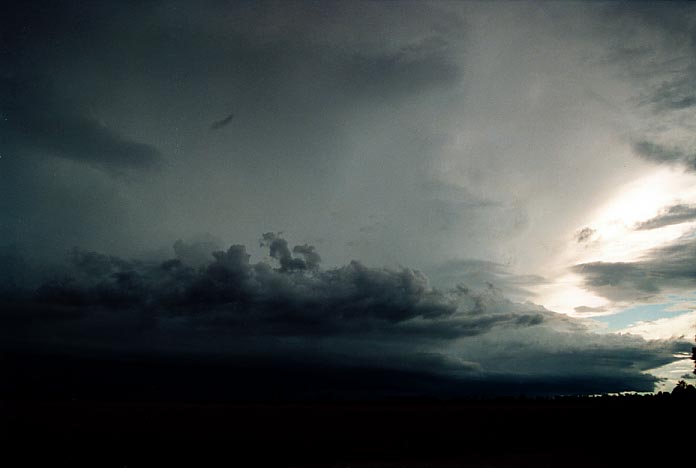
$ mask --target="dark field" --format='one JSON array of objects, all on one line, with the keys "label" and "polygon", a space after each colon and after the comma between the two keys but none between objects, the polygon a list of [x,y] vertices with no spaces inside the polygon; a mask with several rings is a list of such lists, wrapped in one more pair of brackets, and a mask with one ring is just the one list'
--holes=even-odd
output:
[{"label": "dark field", "polygon": [[695,401],[670,397],[607,397],[544,400],[508,399],[477,401],[409,401],[217,404],[80,401],[2,401],[4,453],[13,462],[4,466],[111,466],[115,467],[182,466],[324,466],[328,467],[523,466],[623,466],[651,461],[659,466],[689,464],[694,454]]},{"label": "dark field", "polygon": [[[97,356],[87,359],[58,354],[3,354],[0,402],[2,453],[8,467],[56,466],[121,467],[185,466],[190,467],[255,466],[288,467],[403,467],[626,466],[630,465],[687,466],[694,455],[696,401],[692,391],[675,394],[540,398],[506,397],[483,399],[470,396],[465,398],[402,396],[407,389],[433,389],[433,385],[448,386],[448,381],[424,380],[422,376],[333,369],[261,367],[259,362],[249,363],[246,370],[232,360],[205,365],[199,362],[126,360]],[[394,393],[401,389],[402,395],[360,398],[339,391],[344,390]],[[321,392],[309,394],[310,386]],[[499,391],[517,391],[502,387]]]}]

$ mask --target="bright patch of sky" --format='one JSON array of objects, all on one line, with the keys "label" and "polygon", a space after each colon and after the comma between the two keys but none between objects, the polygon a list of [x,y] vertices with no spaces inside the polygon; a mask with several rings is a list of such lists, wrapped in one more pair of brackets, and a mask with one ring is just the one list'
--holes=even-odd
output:
[{"label": "bright patch of sky", "polygon": [[[618,331],[639,323],[677,317],[693,309],[686,304],[694,297],[672,295],[663,297],[659,303],[615,303],[584,288],[582,276],[566,271],[573,265],[595,262],[637,262],[652,250],[666,245],[689,234],[693,229],[695,221],[684,222],[653,229],[636,230],[637,223],[653,218],[666,208],[678,204],[688,204],[696,202],[696,175],[677,169],[662,167],[651,171],[619,187],[606,203],[588,216],[585,223],[578,225],[577,231],[568,233],[567,247],[557,258],[548,270],[556,272],[556,278],[549,283],[537,287],[535,301],[552,310],[574,316],[591,317],[606,325],[606,331]],[[635,328],[633,333],[642,333],[644,328]],[[584,229],[582,240],[577,234]],[[690,334],[689,330],[684,330],[684,334]],[[648,335],[654,332],[645,330]]]},{"label": "bright patch of sky", "polygon": [[[639,335],[646,339],[674,339],[691,340],[696,330],[696,294],[665,294],[652,299],[652,303],[616,303],[598,295],[584,287],[582,276],[567,272],[569,266],[594,262],[636,262],[645,257],[651,250],[665,246],[680,238],[684,239],[695,236],[694,220],[652,229],[636,230],[638,223],[651,219],[672,205],[696,203],[696,178],[693,174],[669,168],[660,168],[618,187],[614,196],[609,198],[608,202],[589,216],[586,223],[578,226],[576,231],[568,234],[567,249],[557,257],[556,264],[548,270],[556,272],[556,279],[537,287],[535,301],[552,310],[578,317],[591,318],[600,324],[595,331],[606,333],[627,333]],[[671,391],[679,380],[695,378],[691,359],[686,354],[677,361],[649,372],[661,379],[654,391]]]},{"label": "bright patch of sky", "polygon": [[641,323],[651,322],[657,320],[676,317],[690,312],[690,310],[678,309],[674,309],[674,303],[663,303],[659,304],[644,304],[631,307],[614,314],[598,316],[593,319],[607,325],[606,332],[618,332],[629,328]]},{"label": "bright patch of sky", "polygon": [[[696,329],[696,303],[669,303],[665,304],[653,304],[636,306],[612,315],[595,318],[608,326],[607,332],[629,333],[639,335],[648,340],[668,340],[679,339],[687,341],[691,340]],[[694,364],[689,354],[683,353],[675,356],[681,358],[669,364],[650,370],[649,373],[661,379],[656,385],[654,392],[671,391],[680,380],[686,380],[692,383],[696,376],[693,372]]]},{"label": "bright patch of sky", "polygon": [[671,391],[679,380],[684,380],[691,384],[695,384],[696,376],[693,372],[693,361],[687,357],[684,358],[669,364],[658,368],[651,371],[651,373],[662,380],[656,384],[655,392],[664,391],[671,392]]},{"label": "bright patch of sky", "polygon": [[620,332],[640,335],[647,339],[681,339],[689,341],[693,339],[696,328],[696,310],[696,305],[691,305],[692,310],[688,312],[677,313],[675,316],[655,319],[638,321],[633,324],[623,328]]}]

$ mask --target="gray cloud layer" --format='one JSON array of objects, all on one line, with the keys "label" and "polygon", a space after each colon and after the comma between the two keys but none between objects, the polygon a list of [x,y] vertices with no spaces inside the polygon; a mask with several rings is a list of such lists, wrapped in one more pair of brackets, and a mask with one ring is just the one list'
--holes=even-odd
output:
[{"label": "gray cloud layer", "polygon": [[[252,263],[244,247],[237,244],[223,251],[216,251],[204,266],[196,268],[177,258],[156,264],[77,250],[71,253],[70,263],[34,289],[9,288],[2,296],[3,341],[7,350],[70,345],[77,349],[134,352],[220,354],[232,357],[249,356],[274,360],[291,358],[331,367],[349,365],[356,367],[417,371],[454,379],[465,388],[468,381],[481,390],[483,383],[513,380],[534,382],[527,391],[575,381],[579,392],[590,386],[601,391],[651,389],[655,379],[642,371],[672,361],[674,352],[687,344],[676,342],[647,342],[635,337],[595,335],[581,322],[533,305],[510,302],[493,289],[477,291],[461,287],[441,291],[430,287],[425,275],[410,269],[369,268],[356,261],[339,268],[321,270],[315,262],[320,257],[311,246],[301,245],[294,257],[284,238],[268,233],[262,239],[279,266],[275,268],[265,262]],[[177,252],[196,250],[179,244]]]},{"label": "gray cloud layer", "polygon": [[[639,8],[611,5],[538,4],[279,2],[248,3],[161,1],[137,2],[11,2],[0,19],[0,247],[29,253],[25,257],[7,256],[22,274],[0,271],[9,337],[106,346],[220,349],[258,353],[263,349],[321,357],[328,348],[327,361],[381,362],[388,367],[420,366],[518,378],[601,382],[611,388],[649,388],[653,381],[639,371],[672,358],[667,344],[593,337],[580,323],[522,302],[544,280],[546,259],[564,248],[570,231],[621,182],[651,168],[650,162],[691,165],[689,141],[673,141],[666,127],[684,130],[690,108],[690,7]],[[620,280],[622,266],[584,266],[590,287],[651,295],[668,287],[634,264]],[[222,250],[218,239],[174,244],[177,260],[162,262],[125,260],[192,236],[208,231],[249,246]],[[36,283],[35,272],[76,244],[84,248],[50,281]],[[562,344],[570,337],[580,343],[572,370]],[[282,229],[300,241],[295,247],[274,233],[257,243],[257,234]],[[417,271],[394,266],[403,263],[426,271],[442,289],[433,289]],[[279,268],[248,259],[265,248]],[[625,134],[636,135],[634,154],[626,151]],[[664,268],[677,277],[682,265]]]},{"label": "gray cloud layer", "polygon": [[[390,5],[369,4],[366,11],[337,3],[323,6],[298,3],[291,8],[281,3],[225,5],[208,1],[192,14],[190,4],[162,2],[132,3],[89,2],[83,5],[39,2],[29,6],[19,1],[3,15],[0,95],[2,170],[2,198],[22,198],[22,212],[3,221],[2,243],[46,243],[25,224],[59,232],[60,249],[105,240],[119,252],[134,244],[156,248],[163,230],[175,238],[207,231],[252,240],[258,231],[284,227],[303,232],[305,227],[337,224],[331,213],[337,213],[347,238],[341,239],[332,232],[310,233],[347,245],[370,216],[396,213],[387,233],[365,235],[349,249],[367,255],[384,250],[385,237],[393,237],[394,250],[402,248],[394,232],[404,232],[404,216],[424,212],[428,203],[414,194],[404,207],[405,193],[379,184],[390,172],[403,183],[428,177],[428,156],[442,144],[427,132],[412,132],[409,116],[432,105],[418,102],[419,97],[456,88],[464,70],[452,60],[453,47],[465,30],[456,18],[428,6],[398,8],[400,17],[393,17]],[[40,192],[51,196],[68,176],[95,187],[93,201],[100,204],[102,216],[117,222],[159,226],[129,230],[128,234],[99,232],[100,222],[91,216],[94,210],[62,204],[45,214],[30,194]],[[224,121],[225,131],[209,132],[209,125],[232,110],[236,118]],[[63,217],[80,216],[80,236],[66,228]],[[123,182],[106,180],[91,167],[122,176]],[[357,155],[377,161],[370,163],[353,162]],[[362,125],[374,129],[375,135],[362,135]],[[385,206],[373,207],[373,199],[382,199]],[[354,192],[362,192],[366,200],[355,200]],[[160,173],[149,170],[159,166],[168,169]],[[401,113],[402,105],[416,107]],[[71,195],[79,190],[66,184]]]},{"label": "gray cloud layer", "polygon": [[642,259],[634,262],[597,262],[581,264],[574,267],[576,272],[584,276],[584,283],[586,287],[611,300],[631,302],[641,300],[650,300],[664,293],[675,292],[691,292],[696,278],[696,242],[691,234],[687,234],[680,239],[666,246],[654,249],[646,253]]},{"label": "gray cloud layer", "polygon": [[160,165],[161,153],[152,145],[135,141],[108,127],[96,118],[89,101],[76,96],[81,93],[66,92],[65,85],[72,88],[76,83],[61,83],[54,78],[62,60],[77,55],[79,47],[88,47],[84,41],[90,41],[97,27],[73,15],[71,8],[63,8],[56,2],[39,2],[33,5],[12,5],[8,7],[2,23],[3,33],[0,43],[0,65],[4,69],[0,79],[0,124],[3,135],[0,148],[5,157],[24,157],[35,155],[59,157],[91,165],[114,172],[132,169],[148,169]]},{"label": "gray cloud layer", "polygon": [[667,226],[689,222],[696,220],[696,205],[677,204],[664,209],[656,216],[648,220],[638,223],[635,227],[635,229],[644,230],[654,229]]},{"label": "gray cloud layer", "polygon": [[[530,245],[556,246],[582,210],[616,185],[610,175],[626,168],[629,157],[610,150],[616,131],[607,124],[607,105],[596,96],[614,88],[615,80],[583,58],[607,52],[591,26],[605,9],[544,5],[499,7],[477,4],[362,2],[360,6],[339,3],[236,3],[202,2],[195,8],[186,2],[55,2],[16,2],[2,18],[3,95],[8,132],[3,145],[0,198],[20,200],[3,209],[0,242],[59,252],[74,245],[132,254],[205,231],[252,245],[258,232],[282,229],[309,243],[330,242],[323,261],[338,265],[354,257],[376,265],[406,262],[424,269],[457,258],[479,258],[505,264],[509,257],[536,268],[541,257]],[[210,131],[210,125],[235,112],[220,131]],[[35,193],[56,201],[48,210]],[[38,232],[56,232],[51,243]],[[85,205],[62,201],[90,198]],[[105,230],[105,220],[119,226]]]},{"label": "gray cloud layer", "polygon": [[24,154],[28,152],[60,157],[92,165],[116,172],[126,169],[152,169],[160,164],[161,154],[153,146],[132,141],[109,129],[83,114],[69,103],[59,103],[44,94],[41,88],[48,85],[22,77],[14,80],[5,80],[0,83],[0,113],[3,131],[2,152],[6,154]]},{"label": "gray cloud layer", "polygon": [[537,275],[528,275],[512,274],[503,264],[478,260],[453,260],[427,270],[428,276],[433,282],[446,288],[462,287],[463,285],[474,290],[484,290],[497,291],[505,297],[513,300],[524,301],[532,295],[531,288],[547,282],[547,279]]},{"label": "gray cloud layer", "polygon": [[696,63],[694,56],[696,45],[694,41],[696,9],[688,3],[673,3],[633,2],[629,4],[610,5],[606,11],[605,29],[616,41],[611,55],[614,62],[639,91],[637,101],[640,111],[635,113],[643,122],[634,130],[633,149],[638,156],[655,163],[680,165],[689,170],[695,170],[694,143],[690,124],[696,104]]},{"label": "gray cloud layer", "polygon": [[671,147],[648,141],[638,141],[632,146],[637,155],[646,159],[646,160],[660,164],[682,164],[687,168],[692,170],[696,169],[696,155],[690,153],[675,147]]}]

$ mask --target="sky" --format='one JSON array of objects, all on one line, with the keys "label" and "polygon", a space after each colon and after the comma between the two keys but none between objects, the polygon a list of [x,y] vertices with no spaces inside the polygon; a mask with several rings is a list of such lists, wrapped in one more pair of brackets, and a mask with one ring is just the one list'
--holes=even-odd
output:
[{"label": "sky", "polygon": [[323,384],[331,395],[350,387],[350,395],[496,393],[591,393],[666,389],[679,379],[693,379],[688,358],[696,330],[696,139],[696,7],[686,2],[407,2],[43,1],[10,3],[0,25],[0,317],[5,351],[15,353],[70,352],[73,357],[138,355],[157,360],[186,356],[202,360],[229,359],[241,377],[257,362],[264,381],[289,394],[312,394],[308,387],[291,386],[282,368],[302,369],[308,381],[325,372],[354,372],[361,384]]}]

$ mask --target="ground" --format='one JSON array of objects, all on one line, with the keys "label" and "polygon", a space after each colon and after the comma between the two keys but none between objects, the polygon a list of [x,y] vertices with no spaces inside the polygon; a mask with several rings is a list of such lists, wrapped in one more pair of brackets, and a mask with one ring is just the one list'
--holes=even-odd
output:
[{"label": "ground", "polygon": [[372,402],[265,402],[243,403],[59,401],[2,401],[2,414],[5,455],[16,461],[4,466],[86,466],[123,467],[182,466],[357,467],[364,468],[421,467],[598,466],[624,466],[652,460],[659,465],[689,463],[693,458],[695,400],[667,396],[636,397],[470,400],[455,401],[399,400]]}]

